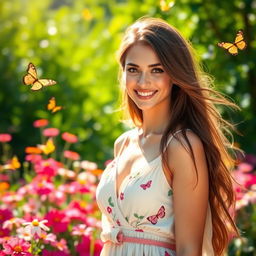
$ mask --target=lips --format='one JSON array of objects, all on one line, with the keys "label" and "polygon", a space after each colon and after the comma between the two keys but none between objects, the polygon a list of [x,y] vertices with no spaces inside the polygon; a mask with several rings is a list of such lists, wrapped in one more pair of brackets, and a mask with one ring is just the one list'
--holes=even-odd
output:
[{"label": "lips", "polygon": [[139,90],[135,90],[135,91],[137,95],[140,99],[149,99],[153,97],[157,91],[158,90],[154,91],[151,90],[150,92],[149,90],[145,91]]}]

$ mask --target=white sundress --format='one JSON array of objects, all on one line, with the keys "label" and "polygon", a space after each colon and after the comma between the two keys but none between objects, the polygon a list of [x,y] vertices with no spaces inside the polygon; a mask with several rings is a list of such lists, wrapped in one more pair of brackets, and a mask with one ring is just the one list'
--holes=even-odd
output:
[{"label": "white sundress", "polygon": [[[122,145],[118,155],[106,168],[102,175],[96,191],[96,199],[102,214],[102,226],[101,239],[104,243],[100,256],[176,256],[175,251],[163,247],[152,245],[126,242],[122,243],[118,243],[117,238],[117,233],[121,230],[125,236],[148,239],[165,242],[175,241],[174,228],[174,216],[172,202],[172,190],[168,183],[162,168],[161,154],[150,162],[146,161],[141,167],[135,170],[131,169],[131,173],[122,182],[120,186],[119,198],[117,198],[116,191],[116,179],[119,159],[127,139],[130,136],[138,136],[138,129],[136,128],[125,133],[126,138]],[[210,206],[208,202],[207,218],[204,231],[203,248],[202,256],[214,256],[212,244],[212,227]],[[168,139],[167,146],[173,137],[173,136]]]}]

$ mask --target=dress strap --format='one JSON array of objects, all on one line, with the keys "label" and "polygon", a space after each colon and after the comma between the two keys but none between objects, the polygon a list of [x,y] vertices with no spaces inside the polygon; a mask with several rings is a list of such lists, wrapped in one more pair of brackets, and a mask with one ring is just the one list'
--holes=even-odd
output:
[{"label": "dress strap", "polygon": [[[182,129],[181,129],[179,130],[178,130],[170,136],[166,144],[165,149],[166,150],[169,144],[173,138],[176,134],[182,131]],[[191,132],[191,129],[187,128],[187,129],[184,130],[190,130]]]},{"label": "dress strap", "polygon": [[125,137],[119,151],[118,150],[117,157],[119,157],[120,156],[124,149],[126,145],[127,141],[128,140],[130,131],[128,131],[124,133],[123,136]]}]

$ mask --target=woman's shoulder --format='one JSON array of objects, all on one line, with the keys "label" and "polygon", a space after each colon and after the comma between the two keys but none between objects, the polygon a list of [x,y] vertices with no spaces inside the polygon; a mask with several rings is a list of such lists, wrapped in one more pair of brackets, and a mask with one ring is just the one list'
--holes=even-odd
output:
[{"label": "woman's shoulder", "polygon": [[132,139],[134,133],[136,128],[132,129],[131,129],[127,131],[126,131],[123,133],[118,137],[117,138],[114,143],[114,156],[116,156],[121,148],[123,144],[127,139],[130,140]]},{"label": "woman's shoulder", "polygon": [[193,165],[193,161],[192,154],[193,154],[196,162],[205,162],[205,155],[203,143],[199,135],[196,134],[196,133],[189,129],[188,128],[185,132],[186,137],[180,132],[176,133],[174,138],[173,137],[167,147],[168,155],[168,161],[173,168],[176,169],[175,167],[177,167],[181,165],[184,167],[185,163],[188,167]]}]

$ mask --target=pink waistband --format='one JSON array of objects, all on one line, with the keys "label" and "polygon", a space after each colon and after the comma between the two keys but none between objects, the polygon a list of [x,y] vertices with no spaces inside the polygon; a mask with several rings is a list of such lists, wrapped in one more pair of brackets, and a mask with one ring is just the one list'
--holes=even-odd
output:
[{"label": "pink waistband", "polygon": [[[136,243],[143,244],[152,245],[162,247],[175,251],[176,249],[175,243],[159,241],[151,239],[140,238],[136,237],[132,237],[126,236],[121,232],[119,232],[118,237],[118,244],[122,244],[124,242]],[[106,242],[110,242],[112,241],[108,241]]]}]

